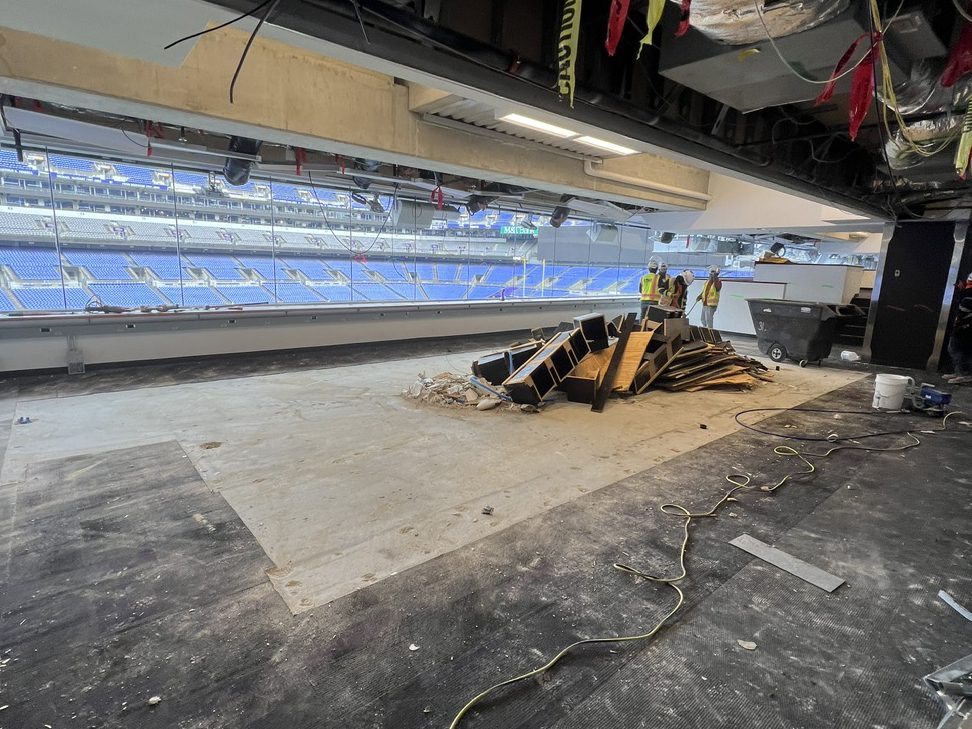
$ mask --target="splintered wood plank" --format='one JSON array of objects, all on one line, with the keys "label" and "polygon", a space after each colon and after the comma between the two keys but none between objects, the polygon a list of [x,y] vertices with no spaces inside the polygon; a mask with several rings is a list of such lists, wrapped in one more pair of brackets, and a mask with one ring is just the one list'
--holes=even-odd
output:
[{"label": "splintered wood plank", "polygon": [[612,390],[625,390],[630,389],[636,374],[642,363],[649,343],[653,335],[652,331],[645,332],[635,331],[630,334],[626,342],[612,385]]},{"label": "splintered wood plank", "polygon": [[616,349],[617,343],[611,345],[606,349],[591,353],[584,357],[571,373],[572,376],[583,378],[594,379],[598,373],[606,371]]},{"label": "splintered wood plank", "polygon": [[593,412],[602,412],[611,391],[611,384],[614,380],[625,345],[634,328],[635,314],[630,312],[623,320],[617,345],[601,384],[598,388],[591,408]]}]

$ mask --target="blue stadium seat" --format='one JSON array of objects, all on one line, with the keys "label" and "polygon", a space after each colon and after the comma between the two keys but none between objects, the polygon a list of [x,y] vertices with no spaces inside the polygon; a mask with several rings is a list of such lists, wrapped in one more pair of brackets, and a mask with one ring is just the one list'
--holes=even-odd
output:
[{"label": "blue stadium seat", "polygon": [[145,283],[90,283],[89,288],[103,304],[110,306],[135,307],[144,305],[155,306],[170,303],[165,300],[153,289]]},{"label": "blue stadium seat", "polygon": [[88,249],[76,249],[70,248],[62,250],[62,255],[70,264],[85,267],[95,279],[104,280],[130,280],[131,276],[127,268],[131,263],[124,254],[114,251],[107,251]]},{"label": "blue stadium seat", "polygon": [[437,283],[435,284],[424,284],[423,287],[431,300],[437,301],[460,300],[465,298],[467,291],[469,287],[464,284]]},{"label": "blue stadium seat", "polygon": [[250,304],[273,303],[273,294],[262,287],[258,285],[222,285],[216,287],[216,290],[234,304]]},{"label": "blue stadium seat", "polygon": [[261,275],[269,281],[274,279],[286,281],[290,279],[285,270],[286,266],[280,258],[275,259],[271,256],[237,256],[237,258],[245,267],[254,269]]},{"label": "blue stadium seat", "polygon": [[[82,310],[91,299],[90,295],[82,289],[75,287],[66,287],[62,290],[61,286],[48,286],[46,287],[31,287],[11,289],[14,294],[24,308],[31,310]],[[68,304],[65,307],[65,296]]]},{"label": "blue stadium seat", "polygon": [[499,298],[503,287],[496,286],[474,285],[470,289],[466,297],[469,300],[479,300]]},{"label": "blue stadium seat", "polygon": [[438,263],[436,267],[438,275],[438,281],[445,283],[455,281],[459,270],[459,266],[452,264]]},{"label": "blue stadium seat", "polygon": [[16,309],[15,305],[11,302],[3,292],[0,292],[0,311],[11,311]]},{"label": "blue stadium seat", "polygon": [[230,256],[216,254],[198,253],[192,253],[183,257],[194,266],[205,268],[216,280],[243,280],[245,276],[239,271],[240,262]]},{"label": "blue stadium seat", "polygon": [[54,248],[36,247],[10,247],[0,247],[0,265],[9,265],[19,279],[30,280],[60,281],[61,277],[57,252]]},{"label": "blue stadium seat", "polygon": [[265,284],[265,288],[272,293],[275,293],[279,302],[286,303],[301,303],[318,302],[322,301],[322,297],[317,294],[314,290],[300,283],[290,282],[278,282],[275,287],[272,283]]},{"label": "blue stadium seat", "polygon": [[298,270],[302,272],[312,281],[329,281],[333,279],[332,271],[326,266],[322,260],[315,258],[289,257],[283,260],[287,266]]},{"label": "blue stadium seat", "polygon": [[384,284],[376,283],[355,282],[352,286],[355,300],[382,301],[401,301],[404,297],[397,294]]},{"label": "blue stadium seat", "polygon": [[419,279],[424,282],[434,282],[436,279],[436,265],[429,263],[417,263],[415,269]]},{"label": "blue stadium seat", "polygon": [[614,285],[618,282],[619,270],[616,266],[615,268],[603,269],[593,277],[586,287],[589,292],[596,293]]},{"label": "blue stadium seat", "polygon": [[150,268],[160,279],[174,281],[180,280],[180,265],[175,253],[145,253],[132,251],[130,255],[137,266]]},{"label": "blue stadium seat", "polygon": [[385,261],[371,260],[366,264],[369,269],[380,274],[385,279],[389,281],[408,281],[406,265],[397,262],[389,261]]},{"label": "blue stadium seat", "polygon": [[37,169],[25,163],[20,162],[17,158],[17,154],[13,149],[0,149],[0,168],[11,171],[34,174],[35,175],[39,174]]},{"label": "blue stadium seat", "polygon": [[175,285],[163,285],[158,288],[164,296],[174,304],[195,307],[199,307],[219,305],[225,305],[227,302],[208,286],[188,285],[182,287]]},{"label": "blue stadium seat", "polygon": [[347,302],[351,300],[351,291],[349,287],[345,285],[336,285],[325,286],[312,286],[311,288],[318,293],[326,300],[332,302]]},{"label": "blue stadium seat", "polygon": [[391,282],[383,285],[389,288],[399,296],[406,300],[426,300],[427,298],[423,291],[422,287],[413,282]]},{"label": "blue stadium seat", "polygon": [[507,284],[511,278],[515,275],[513,267],[508,265],[493,265],[482,282],[503,286]]}]

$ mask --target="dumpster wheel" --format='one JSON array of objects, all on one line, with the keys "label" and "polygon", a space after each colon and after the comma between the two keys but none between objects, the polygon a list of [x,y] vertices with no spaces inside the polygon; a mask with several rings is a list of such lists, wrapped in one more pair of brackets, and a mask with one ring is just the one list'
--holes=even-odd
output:
[{"label": "dumpster wheel", "polygon": [[781,362],[787,359],[788,354],[786,349],[782,344],[775,342],[768,348],[768,354],[771,360],[775,362]]}]

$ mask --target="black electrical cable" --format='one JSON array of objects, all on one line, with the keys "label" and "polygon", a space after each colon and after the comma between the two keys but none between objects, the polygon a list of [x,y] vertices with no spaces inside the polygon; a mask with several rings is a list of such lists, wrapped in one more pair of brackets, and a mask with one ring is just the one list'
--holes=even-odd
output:
[{"label": "black electrical cable", "polygon": [[231,104],[234,103],[234,92],[236,83],[252,44],[264,23],[280,2],[280,0],[273,0],[267,7],[256,26],[248,38],[246,45],[242,53],[232,78],[229,90],[229,99]]},{"label": "black electrical cable", "polygon": [[838,443],[848,441],[855,441],[884,436],[901,435],[918,431],[931,432],[945,432],[947,418],[957,413],[952,413],[946,416],[941,428],[934,429],[918,427],[843,436],[833,434],[824,437],[776,432],[745,423],[740,418],[745,415],[752,413],[785,412],[799,412],[850,415],[879,416],[887,416],[886,412],[870,410],[837,410],[827,409],[770,407],[749,409],[738,412],[734,417],[735,422],[745,429],[764,435],[786,439],[809,442],[825,442]]},{"label": "black electrical cable", "polygon": [[221,24],[183,37],[164,46],[163,50],[168,50],[176,45],[186,41],[221,29],[235,23],[248,17],[253,16],[268,5],[274,3],[274,0],[265,0],[251,10]]},{"label": "black electrical cable", "polygon": [[[321,211],[325,224],[332,236],[350,252],[356,255],[363,255],[371,251],[377,243],[393,213],[397,204],[398,194],[398,187],[396,186],[394,195],[385,219],[382,223],[373,241],[367,249],[355,250],[351,244],[346,245],[342,243],[336,232],[331,225],[328,219],[325,208],[318,195],[311,171],[307,169],[308,177],[311,184],[311,189]],[[349,241],[353,240],[349,221]]]}]

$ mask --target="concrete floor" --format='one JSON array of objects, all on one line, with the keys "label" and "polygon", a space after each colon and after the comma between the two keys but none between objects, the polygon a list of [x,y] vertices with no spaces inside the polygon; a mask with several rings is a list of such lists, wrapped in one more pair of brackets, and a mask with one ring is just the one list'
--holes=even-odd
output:
[{"label": "concrete floor", "polygon": [[[223,496],[246,524],[275,565],[268,573],[293,613],[321,605],[687,452],[738,429],[731,416],[743,408],[793,406],[862,378],[862,373],[784,365],[774,381],[749,392],[653,393],[626,401],[611,400],[604,414],[592,414],[586,407],[557,401],[540,414],[439,408],[406,400],[400,394],[420,372],[467,371],[469,361],[481,351],[198,382],[69,396],[37,396],[0,402],[6,414],[31,417],[32,424],[12,426],[0,480],[5,486],[30,479],[32,464],[58,458],[177,441],[209,487]],[[489,518],[480,512],[487,503],[496,509]]]}]

